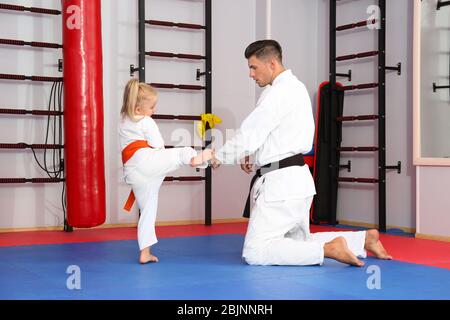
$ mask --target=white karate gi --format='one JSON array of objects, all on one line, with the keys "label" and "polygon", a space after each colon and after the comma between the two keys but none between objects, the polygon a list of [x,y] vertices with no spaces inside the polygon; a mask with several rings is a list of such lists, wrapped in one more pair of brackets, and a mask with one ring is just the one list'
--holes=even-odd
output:
[{"label": "white karate gi", "polygon": [[[367,257],[364,248],[365,232],[317,233],[311,235],[309,225],[309,212],[315,191],[314,181],[307,165],[302,167],[295,166],[272,171],[262,176],[254,185],[252,198],[255,203],[252,209],[243,250],[243,257],[248,264],[255,265],[314,265],[323,263],[324,255],[323,245],[339,236],[343,236],[352,252],[359,257]],[[315,127],[310,98],[306,87],[287,69],[282,73],[264,90],[253,112],[244,120],[238,133],[216,152],[216,159],[225,164],[234,164],[246,156],[255,153],[255,162],[259,167],[300,153],[307,154],[312,148]]]},{"label": "white karate gi", "polygon": [[164,149],[164,142],[158,127],[154,120],[150,117],[144,117],[136,123],[127,117],[121,120],[119,127],[119,133],[121,150],[134,141],[139,140],[146,140],[152,148],[145,148],[138,150],[124,166],[124,179],[126,183],[130,185],[134,193],[141,214],[138,225],[138,243],[141,250],[158,242],[155,231],[155,223],[157,210],[159,189],[166,175],[170,172],[178,169],[184,165],[188,165],[193,157],[197,155],[196,151],[189,147],[168,149]]}]

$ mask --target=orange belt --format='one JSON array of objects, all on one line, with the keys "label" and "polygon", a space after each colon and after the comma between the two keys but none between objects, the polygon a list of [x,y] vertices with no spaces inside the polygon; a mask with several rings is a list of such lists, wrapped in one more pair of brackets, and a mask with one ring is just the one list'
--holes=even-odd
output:
[{"label": "orange belt", "polygon": [[[132,156],[139,150],[143,148],[151,148],[151,147],[146,140],[138,140],[133,142],[126,146],[122,152],[122,161],[124,165],[125,165]],[[133,205],[135,201],[135,197],[133,191],[131,191],[123,209],[129,212],[130,212]]]}]

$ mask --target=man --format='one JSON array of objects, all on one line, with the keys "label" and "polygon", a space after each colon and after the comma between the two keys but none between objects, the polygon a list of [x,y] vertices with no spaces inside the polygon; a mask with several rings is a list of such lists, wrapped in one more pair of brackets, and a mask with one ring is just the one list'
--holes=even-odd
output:
[{"label": "man", "polygon": [[249,45],[245,52],[251,76],[260,87],[266,87],[253,111],[244,121],[235,137],[227,141],[223,147],[217,151],[211,166],[216,169],[222,164],[233,164],[244,157],[246,162],[240,166],[247,173],[252,172],[253,165],[249,163],[249,156],[255,153],[255,163],[262,168],[256,177],[261,176],[253,187],[255,203],[251,212],[243,250],[243,258],[249,265],[313,265],[322,264],[325,256],[352,265],[361,267],[365,264],[357,258],[366,258],[366,250],[371,252],[380,259],[392,259],[381,244],[377,230],[357,232],[336,232],[311,234],[309,227],[309,211],[315,192],[315,185],[308,166],[304,164],[303,155],[311,150],[314,133],[314,121],[310,99],[306,87],[282,64],[282,49],[275,40],[261,40]]}]

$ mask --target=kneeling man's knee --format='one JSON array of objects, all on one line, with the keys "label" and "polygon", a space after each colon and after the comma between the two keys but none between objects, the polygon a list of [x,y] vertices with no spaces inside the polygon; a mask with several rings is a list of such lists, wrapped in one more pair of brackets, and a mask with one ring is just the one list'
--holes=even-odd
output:
[{"label": "kneeling man's knee", "polygon": [[254,249],[244,249],[243,256],[243,258],[246,263],[250,265],[262,265],[264,264],[262,260],[258,250]]}]

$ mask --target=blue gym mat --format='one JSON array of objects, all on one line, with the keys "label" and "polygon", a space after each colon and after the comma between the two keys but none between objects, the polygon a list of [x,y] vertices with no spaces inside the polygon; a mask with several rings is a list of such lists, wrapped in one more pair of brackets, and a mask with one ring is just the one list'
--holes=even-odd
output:
[{"label": "blue gym mat", "polygon": [[[244,238],[240,235],[220,235],[161,239],[153,251],[160,259],[160,263],[143,265],[137,263],[138,249],[136,241],[114,241],[106,242],[8,247],[0,248],[0,299],[54,299],[58,300],[77,299],[225,300],[302,300],[369,299],[373,300],[390,299],[450,299],[450,270],[393,261],[383,261],[372,258],[365,259],[366,266],[362,268],[351,267],[326,258],[323,266],[292,267],[284,266],[249,266],[242,261],[241,254]],[[68,290],[67,280],[75,274],[66,272],[71,265],[79,267],[81,289]],[[368,284],[374,284],[372,268],[379,271],[380,289],[369,289]]]}]

